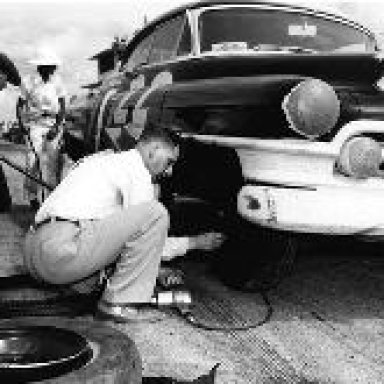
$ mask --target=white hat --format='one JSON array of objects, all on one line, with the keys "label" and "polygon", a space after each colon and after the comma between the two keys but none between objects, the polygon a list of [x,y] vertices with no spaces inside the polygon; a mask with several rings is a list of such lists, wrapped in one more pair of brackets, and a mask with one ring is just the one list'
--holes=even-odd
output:
[{"label": "white hat", "polygon": [[61,60],[55,52],[49,49],[44,48],[39,50],[37,56],[33,59],[29,61],[30,64],[37,65],[54,65],[58,66],[61,65]]}]

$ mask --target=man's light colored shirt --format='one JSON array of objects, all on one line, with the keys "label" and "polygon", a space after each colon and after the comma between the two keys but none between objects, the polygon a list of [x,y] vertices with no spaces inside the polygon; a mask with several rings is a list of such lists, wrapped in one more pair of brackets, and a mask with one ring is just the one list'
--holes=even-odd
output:
[{"label": "man's light colored shirt", "polygon": [[145,166],[140,153],[135,149],[118,153],[109,152],[96,154],[85,158],[72,170],[68,174],[44,202],[36,215],[35,222],[38,223],[50,217],[55,216],[72,220],[91,219],[101,219],[123,208],[154,200],[154,188],[150,174]]},{"label": "man's light colored shirt", "polygon": [[59,112],[59,105],[58,98],[66,98],[66,92],[60,76],[54,73],[47,82],[44,82],[39,74],[34,75],[29,75],[22,79],[21,87],[21,97],[28,102],[31,116],[38,116],[42,113],[46,112],[56,114]]},{"label": "man's light colored shirt", "polygon": [[[150,174],[144,164],[141,156],[135,148],[131,150],[119,153],[103,152],[84,158],[68,174],[54,191],[46,199],[36,215],[35,222],[38,223],[51,217],[59,217],[71,220],[96,219],[101,219],[125,207],[154,200],[155,192]],[[185,255],[189,249],[189,237],[168,237],[162,253],[162,260],[170,260],[176,257]]]}]

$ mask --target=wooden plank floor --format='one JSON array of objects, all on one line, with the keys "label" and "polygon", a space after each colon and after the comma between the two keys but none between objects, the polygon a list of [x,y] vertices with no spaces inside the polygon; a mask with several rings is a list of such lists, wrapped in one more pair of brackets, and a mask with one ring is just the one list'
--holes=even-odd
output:
[{"label": "wooden plank floor", "polygon": [[[380,245],[363,246],[358,243],[343,242],[319,244],[307,242],[302,249],[294,270],[269,296],[273,309],[273,315],[267,323],[259,327],[245,331],[222,332],[205,330],[194,327],[175,314],[167,315],[164,320],[156,323],[120,325],[108,322],[110,326],[120,329],[135,341],[142,355],[144,376],[163,376],[183,380],[191,380],[208,371],[219,362],[215,383],[225,384],[260,383],[334,383],[339,384],[362,383],[366,384],[384,383],[384,259]],[[21,243],[29,213],[21,211],[16,215],[0,214],[0,275],[17,272],[21,257]],[[236,316],[236,311],[249,312],[248,316],[260,318],[265,310],[259,294],[240,296],[222,285],[222,294],[239,305],[228,306],[226,310]],[[200,278],[207,287],[217,291],[221,284],[202,261],[186,263],[187,273],[196,279]],[[98,321],[89,316],[82,319],[89,322]],[[19,188],[13,188],[19,199],[21,195]]]}]

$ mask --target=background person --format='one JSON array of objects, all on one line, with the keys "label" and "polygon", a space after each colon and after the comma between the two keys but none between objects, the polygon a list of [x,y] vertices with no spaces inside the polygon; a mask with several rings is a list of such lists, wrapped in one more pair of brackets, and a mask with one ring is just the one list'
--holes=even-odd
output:
[{"label": "background person", "polygon": [[7,87],[7,76],[4,72],[0,71],[0,91]]},{"label": "background person", "polygon": [[[22,80],[20,98],[17,107],[17,116],[26,131],[28,150],[27,159],[27,170],[35,176],[40,177],[49,184],[56,186],[59,180],[58,159],[61,140],[63,135],[65,111],[65,102],[66,92],[61,79],[56,71],[61,62],[57,55],[53,51],[43,48],[37,57],[29,62],[37,66],[37,74],[27,76]],[[25,178],[25,189],[32,208],[37,209],[49,192],[31,179]]]},{"label": "background person", "polygon": [[[7,86],[9,82],[10,83],[15,86],[19,86],[21,81],[19,73],[13,62],[4,54],[0,52],[0,91],[4,90]],[[0,212],[6,212],[10,210],[12,205],[12,200],[5,175],[0,162]]]},{"label": "background person", "polygon": [[[6,212],[10,210],[12,204],[12,200],[9,191],[6,178],[1,165],[0,163],[0,212]],[[7,87],[7,75],[3,72],[0,71],[0,91]]]}]

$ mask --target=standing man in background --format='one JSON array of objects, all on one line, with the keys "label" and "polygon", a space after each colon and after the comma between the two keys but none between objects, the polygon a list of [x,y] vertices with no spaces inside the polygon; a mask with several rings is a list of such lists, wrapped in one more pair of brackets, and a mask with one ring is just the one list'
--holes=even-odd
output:
[{"label": "standing man in background", "polygon": [[[57,55],[51,50],[43,48],[37,57],[29,62],[37,66],[37,74],[28,76],[23,79],[21,85],[21,95],[17,107],[17,116],[25,131],[29,152],[27,156],[27,170],[33,175],[42,179],[47,183],[56,186],[59,180],[59,170],[58,170],[60,146],[64,128],[65,106],[66,92],[61,79],[56,71],[61,62]],[[40,206],[48,191],[33,181],[27,178],[25,182],[25,187],[32,209],[36,210]]]},{"label": "standing man in background", "polygon": [[0,71],[0,91],[4,89],[5,87],[6,89],[7,83],[7,75],[3,72]]},{"label": "standing man in background", "polygon": [[[14,64],[6,55],[0,52],[0,92],[8,86],[8,82],[15,86],[19,86],[21,81],[19,73]],[[5,212],[10,210],[12,205],[12,201],[5,176],[2,168],[0,163],[0,212]]]},{"label": "standing man in background", "polygon": [[[11,208],[12,202],[7,183],[7,182],[2,168],[0,164],[0,212],[5,212],[7,211]],[[3,72],[0,71],[0,91],[7,87],[7,75]]]}]

